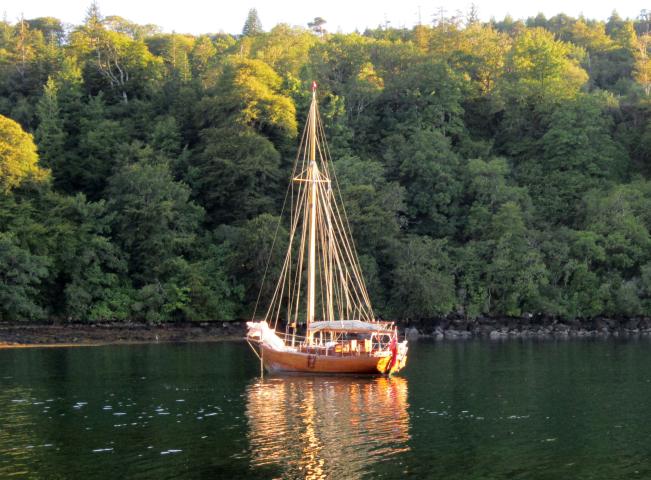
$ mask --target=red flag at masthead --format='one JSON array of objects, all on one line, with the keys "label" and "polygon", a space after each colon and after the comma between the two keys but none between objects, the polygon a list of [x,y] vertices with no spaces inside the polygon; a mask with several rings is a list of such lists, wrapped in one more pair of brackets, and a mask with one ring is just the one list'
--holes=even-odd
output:
[{"label": "red flag at masthead", "polygon": [[312,83],[312,91],[315,92],[317,88],[317,83],[318,82],[314,81]]}]

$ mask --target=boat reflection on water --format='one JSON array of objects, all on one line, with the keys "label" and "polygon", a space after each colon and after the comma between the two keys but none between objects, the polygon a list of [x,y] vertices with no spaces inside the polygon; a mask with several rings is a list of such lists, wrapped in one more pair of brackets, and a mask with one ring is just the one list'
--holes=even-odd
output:
[{"label": "boat reflection on water", "polygon": [[248,387],[246,414],[248,418],[252,467],[268,467],[279,473],[282,478],[354,478],[369,473],[370,467],[377,462],[391,460],[393,456],[409,450],[408,384],[404,378],[377,377],[373,378],[287,376],[253,381]]}]

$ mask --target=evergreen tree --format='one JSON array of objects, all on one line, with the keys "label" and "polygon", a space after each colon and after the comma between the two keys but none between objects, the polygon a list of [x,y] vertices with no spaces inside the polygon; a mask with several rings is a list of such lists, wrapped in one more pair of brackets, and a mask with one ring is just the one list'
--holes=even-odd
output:
[{"label": "evergreen tree", "polygon": [[41,162],[46,167],[52,168],[57,160],[63,158],[66,138],[58,100],[58,88],[54,80],[50,77],[44,88],[43,94],[37,106],[37,115],[39,122],[35,135],[35,139],[37,144]]},{"label": "evergreen tree", "polygon": [[108,189],[109,202],[107,207],[112,216],[113,235],[122,249],[129,252],[129,272],[136,286],[154,284],[164,279],[170,262],[177,256],[189,250],[195,240],[197,228],[203,214],[202,209],[191,201],[189,188],[184,184],[175,182],[166,163],[151,163],[142,161],[135,164],[124,166],[110,178]]},{"label": "evergreen tree", "polygon": [[252,7],[249,11],[245,22],[243,27],[242,34],[244,36],[253,36],[258,35],[263,32],[262,25],[260,20],[256,9]]},{"label": "evergreen tree", "polygon": [[15,238],[10,234],[0,232],[0,321],[17,321],[42,320],[45,316],[45,310],[40,303],[39,292],[37,288],[43,278],[47,275],[49,262],[46,257],[35,255],[17,245]]}]

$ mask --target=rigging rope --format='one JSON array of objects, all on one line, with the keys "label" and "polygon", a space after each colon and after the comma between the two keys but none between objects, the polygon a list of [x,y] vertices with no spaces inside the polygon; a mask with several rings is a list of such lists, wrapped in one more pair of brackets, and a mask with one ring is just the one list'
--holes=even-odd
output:
[{"label": "rigging rope", "polygon": [[[318,110],[316,100],[312,101],[307,122],[300,141],[290,183],[286,192],[281,213],[281,218],[289,196],[291,216],[288,247],[274,292],[265,315],[265,320],[272,321],[275,329],[285,307],[285,314],[288,325],[298,323],[302,313],[303,274],[306,267],[305,255],[312,195],[308,186],[315,186],[315,252],[317,257],[314,266],[320,290],[314,301],[320,303],[321,319],[335,320],[335,312],[340,320],[357,318],[371,322],[375,318],[359,261],[355,244],[352,238],[350,225]],[[312,147],[316,153],[315,164],[309,164],[309,152]],[[281,219],[275,230],[270,256],[276,243]],[[262,281],[264,286],[271,260],[269,256]],[[255,304],[254,317],[258,309],[262,287]],[[313,139],[307,138],[311,126],[314,130]],[[291,251],[298,246],[298,254],[295,258]],[[314,118],[315,126],[310,124]]]}]

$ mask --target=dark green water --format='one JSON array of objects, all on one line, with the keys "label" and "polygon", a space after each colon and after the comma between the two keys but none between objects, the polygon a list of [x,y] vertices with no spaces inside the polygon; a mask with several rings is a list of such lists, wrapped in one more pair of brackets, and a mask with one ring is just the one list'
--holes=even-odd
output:
[{"label": "dark green water", "polygon": [[409,366],[399,378],[275,377],[260,381],[257,361],[244,343],[228,343],[8,350],[0,351],[0,478],[213,478],[357,478],[606,479],[651,478],[651,341],[568,341],[524,342],[512,341],[503,343],[483,342],[421,343],[411,345]]}]

